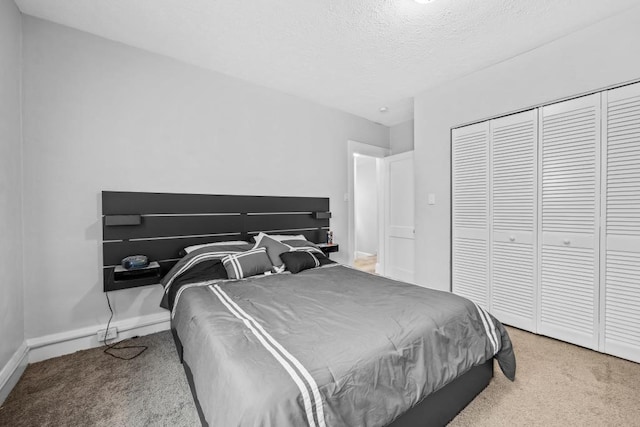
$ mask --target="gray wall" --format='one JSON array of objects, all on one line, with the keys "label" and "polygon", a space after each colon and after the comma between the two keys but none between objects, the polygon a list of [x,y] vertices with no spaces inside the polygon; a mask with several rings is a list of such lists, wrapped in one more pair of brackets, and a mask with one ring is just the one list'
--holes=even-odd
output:
[{"label": "gray wall", "polygon": [[[100,191],[107,190],[305,196],[330,196],[333,215],[331,223],[337,243],[347,241],[347,206],[342,197],[347,191],[347,139],[388,147],[389,131],[386,127],[291,96],[38,19],[24,17],[24,108],[25,246],[30,259],[38,260],[38,268],[28,268],[25,274],[25,309],[26,337],[36,337],[106,323],[108,312],[102,288],[100,206]],[[160,286],[111,292],[117,320],[160,312]]]},{"label": "gray wall", "polygon": [[390,148],[392,154],[398,154],[409,151],[414,150],[414,120],[410,120],[390,127]]},{"label": "gray wall", "polygon": [[22,243],[22,190],[21,167],[22,163],[21,144],[21,99],[20,91],[21,69],[21,15],[12,0],[0,0],[0,338],[0,372],[24,341],[24,333]]},{"label": "gray wall", "polygon": [[[461,124],[479,120],[627,81],[640,78],[640,55],[636,54],[640,37],[640,7],[631,10],[502,63],[420,94],[415,99],[416,222],[416,252],[417,282],[433,288],[449,290],[450,284],[450,129]],[[427,205],[427,193],[436,193],[436,205]]]}]

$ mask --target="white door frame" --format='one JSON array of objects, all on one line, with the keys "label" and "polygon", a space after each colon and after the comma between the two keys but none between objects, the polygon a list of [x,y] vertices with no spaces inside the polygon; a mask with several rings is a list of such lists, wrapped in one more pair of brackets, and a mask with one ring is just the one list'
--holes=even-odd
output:
[{"label": "white door frame", "polygon": [[351,140],[348,140],[347,154],[348,172],[348,191],[347,195],[348,207],[348,245],[347,250],[348,260],[348,264],[352,264],[354,260],[355,242],[355,217],[354,194],[355,169],[354,166],[354,154],[360,154],[378,158],[383,158],[390,155],[390,149],[363,143]]}]

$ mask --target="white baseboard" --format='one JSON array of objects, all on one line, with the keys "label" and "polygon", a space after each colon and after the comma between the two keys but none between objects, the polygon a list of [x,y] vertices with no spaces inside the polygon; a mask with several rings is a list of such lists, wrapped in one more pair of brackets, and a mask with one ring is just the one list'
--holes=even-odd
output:
[{"label": "white baseboard", "polygon": [[[28,362],[32,363],[76,352],[82,350],[101,346],[104,344],[98,341],[96,331],[106,328],[105,323],[93,326],[35,338],[27,339],[26,344],[28,348]],[[142,336],[170,329],[170,313],[166,312],[126,319],[112,322],[110,327],[117,327],[118,331],[117,341],[135,336]]]},{"label": "white baseboard", "polygon": [[28,362],[28,348],[26,342],[23,342],[0,372],[0,405],[2,404],[19,380],[27,366]]},{"label": "white baseboard", "polygon": [[[0,371],[0,404],[2,404],[19,380],[26,368],[28,363],[32,363],[76,352],[82,350],[101,346],[104,344],[98,341],[96,333],[99,329],[104,329],[106,325],[101,324],[97,325],[26,340],[16,351],[9,361]],[[142,336],[170,329],[170,313],[166,312],[143,316],[112,322],[111,326],[118,328],[118,341],[135,336]]]},{"label": "white baseboard", "polygon": [[356,251],[354,255],[355,255],[355,258],[362,258],[374,256],[376,254],[373,254],[361,251]]}]

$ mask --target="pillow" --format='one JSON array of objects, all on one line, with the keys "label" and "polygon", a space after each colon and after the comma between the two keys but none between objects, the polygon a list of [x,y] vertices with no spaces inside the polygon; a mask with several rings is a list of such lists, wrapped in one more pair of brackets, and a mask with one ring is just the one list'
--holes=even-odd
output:
[{"label": "pillow", "polygon": [[313,254],[318,260],[321,266],[329,264],[335,264],[336,262],[330,259],[325,253],[318,249],[311,247],[297,249],[293,249],[289,252],[307,252]]},{"label": "pillow", "polygon": [[306,237],[303,235],[273,235],[260,232],[258,235],[253,237],[257,245],[259,243],[263,236],[268,236],[273,239],[281,242],[285,240],[306,240]]},{"label": "pillow", "polygon": [[321,264],[316,254],[306,251],[295,251],[291,252],[287,252],[280,255],[281,259],[283,260],[286,267],[291,273],[296,274],[302,271],[307,269],[319,267]]},{"label": "pillow", "polygon": [[268,235],[263,235],[259,241],[254,247],[254,249],[257,248],[264,247],[271,262],[274,267],[278,270],[283,266],[283,262],[280,257],[280,254],[287,252],[291,250],[291,246],[286,245],[272,238]]},{"label": "pillow", "polygon": [[240,279],[256,275],[263,274],[268,271],[271,271],[272,265],[267,253],[267,249],[263,247],[254,249],[238,254],[229,255],[223,258],[222,262],[228,275],[229,279]]},{"label": "pillow", "polygon": [[232,245],[243,245],[248,243],[245,241],[223,241],[221,242],[217,242],[204,244],[196,245],[189,246],[183,249],[184,253],[187,254],[195,250],[205,247],[213,246]]},{"label": "pillow", "polygon": [[180,288],[189,284],[219,279],[227,279],[228,276],[220,258],[210,258],[195,264],[190,268],[185,270],[179,274],[172,280],[172,284],[169,290],[164,294],[160,304],[161,307],[172,310],[177,294]]},{"label": "pillow", "polygon": [[321,249],[314,243],[309,241],[305,240],[294,239],[296,240],[283,240],[282,243],[291,247],[296,250],[310,250],[315,253],[315,252],[322,253]]},{"label": "pillow", "polygon": [[[164,296],[166,297],[177,292],[184,283],[180,280],[174,285],[174,281],[179,278],[184,278],[183,274],[188,271],[194,270],[193,277],[189,277],[189,281],[196,281],[209,280],[206,266],[200,267],[200,263],[209,263],[214,266],[216,261],[220,262],[221,259],[229,255],[242,253],[248,250],[252,249],[252,245],[245,243],[241,245],[221,245],[205,247],[194,250],[179,260],[161,280],[160,282],[164,289]],[[161,302],[161,307],[170,308],[163,297],[163,302]],[[226,270],[220,265],[224,274],[220,276],[226,279]],[[200,273],[204,273],[202,277],[198,280]]]}]

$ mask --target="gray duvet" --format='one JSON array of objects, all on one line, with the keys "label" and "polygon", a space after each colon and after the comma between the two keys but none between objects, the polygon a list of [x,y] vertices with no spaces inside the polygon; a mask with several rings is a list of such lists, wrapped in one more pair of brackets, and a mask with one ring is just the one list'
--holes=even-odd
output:
[{"label": "gray duvet", "polygon": [[193,372],[195,388],[204,414],[210,426],[385,426],[422,400],[474,366],[496,357],[505,375],[511,379],[515,377],[515,358],[507,332],[497,320],[470,301],[450,293],[436,291],[368,274],[340,265],[331,265],[298,273],[263,276],[235,281],[215,281],[182,288],[172,312],[172,324],[184,346],[184,358]]}]

